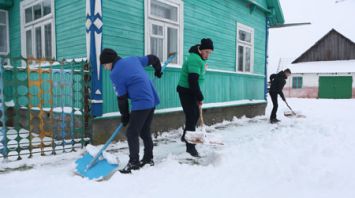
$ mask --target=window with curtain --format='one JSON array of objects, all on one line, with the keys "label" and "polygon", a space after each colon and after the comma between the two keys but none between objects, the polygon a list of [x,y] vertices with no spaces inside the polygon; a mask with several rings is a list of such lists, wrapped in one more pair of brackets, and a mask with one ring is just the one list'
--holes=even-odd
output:
[{"label": "window with curtain", "polygon": [[254,51],[254,29],[245,25],[238,23],[237,26],[237,36],[236,41],[237,39],[236,65],[237,63],[236,70],[239,72],[247,72],[252,73],[253,71],[253,65],[254,59],[253,55]]},{"label": "window with curtain", "polygon": [[9,43],[8,32],[8,15],[7,11],[3,10],[0,10],[0,55],[7,55],[9,50],[8,47]]},{"label": "window with curtain", "polygon": [[[146,15],[147,24],[149,29],[147,31],[146,40],[148,48],[147,53],[157,55],[163,63],[168,57],[169,53],[177,52],[181,49],[182,45],[182,40],[180,37],[180,32],[182,23],[180,19],[182,14],[180,8],[182,3],[180,1],[152,0],[146,0],[148,8],[148,15]],[[179,52],[178,55],[171,63],[179,64],[179,58],[181,55]]]},{"label": "window with curtain", "polygon": [[53,0],[38,0],[30,3],[31,4],[26,4],[26,1],[23,2],[21,9],[24,24],[22,26],[23,30],[24,49],[24,53],[26,57],[43,58],[48,58],[50,59],[55,57],[54,51],[55,47],[54,40],[54,19],[53,15],[54,9]]},{"label": "window with curtain", "polygon": [[294,89],[298,89],[302,88],[303,81],[302,83],[303,79],[303,77],[293,77],[292,80],[292,88]]}]

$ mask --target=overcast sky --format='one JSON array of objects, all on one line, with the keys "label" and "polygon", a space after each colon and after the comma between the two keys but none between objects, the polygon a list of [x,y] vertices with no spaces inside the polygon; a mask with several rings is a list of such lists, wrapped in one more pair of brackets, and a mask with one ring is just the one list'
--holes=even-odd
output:
[{"label": "overcast sky", "polygon": [[311,25],[270,29],[269,46],[269,71],[268,73],[276,71],[278,63],[281,57],[285,60],[289,59],[291,60],[299,56],[333,28],[355,42],[355,0],[347,0],[337,3],[337,0],[280,0],[281,5],[286,23],[311,22]]}]

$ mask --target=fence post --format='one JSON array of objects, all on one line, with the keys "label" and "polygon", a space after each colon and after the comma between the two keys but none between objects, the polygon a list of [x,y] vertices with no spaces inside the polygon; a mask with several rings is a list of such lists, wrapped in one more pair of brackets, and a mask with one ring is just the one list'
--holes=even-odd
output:
[{"label": "fence post", "polygon": [[0,120],[1,124],[0,141],[2,145],[2,149],[0,145],[0,150],[2,154],[5,159],[8,157],[7,138],[6,121],[6,117],[5,119],[6,114],[5,111],[6,111],[4,95],[3,88],[4,88],[3,69],[3,59],[4,58],[0,57],[0,116],[1,116]]}]

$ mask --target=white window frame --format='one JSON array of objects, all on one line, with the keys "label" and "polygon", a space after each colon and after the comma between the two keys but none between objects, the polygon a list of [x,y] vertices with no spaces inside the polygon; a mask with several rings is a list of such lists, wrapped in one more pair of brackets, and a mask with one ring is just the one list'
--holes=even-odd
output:
[{"label": "white window frame", "polygon": [[145,54],[150,54],[150,42],[151,30],[152,24],[156,24],[162,26],[163,26],[163,33],[164,37],[163,42],[163,60],[160,61],[164,62],[167,58],[167,31],[168,27],[177,29],[178,32],[177,37],[177,64],[168,64],[176,67],[181,67],[183,59],[183,17],[183,0],[156,0],[177,8],[177,22],[170,20],[158,17],[150,14],[151,9],[150,6],[152,0],[144,0],[145,5]]},{"label": "white window frame", "polygon": [[[236,34],[236,73],[247,74],[253,74],[254,72],[254,29],[250,27],[240,23],[237,23]],[[243,71],[239,71],[238,69],[239,63],[238,58],[239,60],[238,54],[239,46],[243,46],[244,48],[245,49],[245,47],[249,47],[251,48],[250,53],[250,71],[245,71],[246,55],[245,57],[246,51],[246,50],[244,50],[243,57]],[[251,34],[251,41],[250,43],[242,41],[239,40],[239,30],[242,30]]]},{"label": "white window frame", "polygon": [[9,23],[8,12],[9,11],[0,9],[0,12],[4,12],[5,14],[5,19],[6,17],[5,21],[6,25],[5,23],[6,29],[6,46],[7,44],[6,48],[7,48],[5,52],[0,52],[0,55],[8,55],[8,54],[10,50],[9,46],[10,48],[9,41],[10,41],[9,36]]},{"label": "white window frame", "polygon": [[45,16],[35,20],[28,23],[25,22],[25,11],[26,9],[35,5],[42,2],[44,0],[25,0],[20,2],[21,32],[21,53],[23,57],[27,57],[26,36],[26,31],[30,29],[31,29],[32,35],[32,55],[37,58],[36,56],[35,37],[35,28],[37,27],[41,27],[41,36],[42,44],[41,42],[42,54],[42,58],[45,54],[45,37],[44,26],[50,23],[51,25],[51,29],[52,53],[52,57],[50,58],[56,58],[56,54],[55,23],[55,11],[54,0],[50,0],[51,2],[51,13]]}]

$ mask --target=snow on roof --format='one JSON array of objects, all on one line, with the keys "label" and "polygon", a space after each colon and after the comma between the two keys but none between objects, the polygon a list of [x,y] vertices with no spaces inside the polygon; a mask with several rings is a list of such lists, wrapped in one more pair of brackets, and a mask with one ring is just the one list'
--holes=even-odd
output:
[{"label": "snow on roof", "polygon": [[285,65],[284,69],[288,68],[290,69],[292,73],[355,73],[355,60],[342,60],[340,61],[325,61],[309,62],[305,62]]}]

